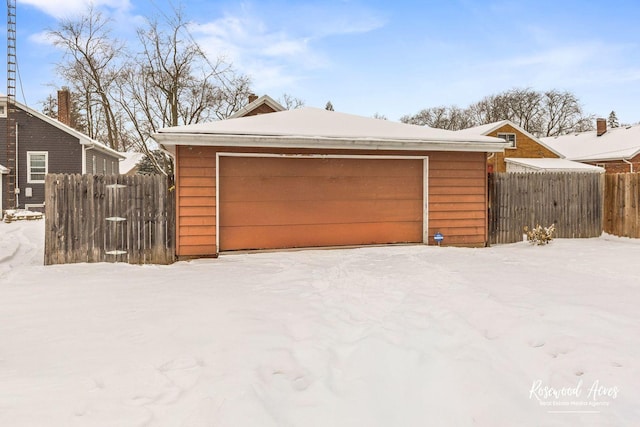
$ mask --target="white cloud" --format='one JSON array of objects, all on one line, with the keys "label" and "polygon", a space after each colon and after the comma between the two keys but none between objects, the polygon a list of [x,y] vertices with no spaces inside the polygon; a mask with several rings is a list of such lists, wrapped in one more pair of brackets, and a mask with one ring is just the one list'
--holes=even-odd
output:
[{"label": "white cloud", "polygon": [[243,5],[241,11],[204,24],[192,24],[191,30],[197,40],[212,59],[221,56],[242,72],[251,76],[256,89],[267,91],[287,90],[294,83],[303,80],[315,70],[327,68],[331,65],[331,60],[321,47],[322,41],[326,37],[368,32],[383,25],[382,20],[362,11],[338,14],[328,6],[322,9],[308,7],[289,10],[287,16],[271,16],[263,11],[254,11],[250,5]]},{"label": "white cloud", "polygon": [[131,7],[130,0],[66,0],[62,1],[48,0],[18,0],[18,4],[30,5],[53,17],[58,19],[67,17],[85,11],[90,4],[92,4],[96,7],[106,6],[107,7],[118,10],[127,10]]},{"label": "white cloud", "polygon": [[34,33],[28,36],[29,41],[36,44],[41,45],[45,45],[49,46],[53,44],[50,36],[48,31],[42,31],[40,32]]}]

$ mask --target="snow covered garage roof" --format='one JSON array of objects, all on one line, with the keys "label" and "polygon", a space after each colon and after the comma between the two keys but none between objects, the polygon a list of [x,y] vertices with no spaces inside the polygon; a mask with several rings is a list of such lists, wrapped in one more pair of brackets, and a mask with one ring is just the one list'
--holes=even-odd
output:
[{"label": "snow covered garage roof", "polygon": [[518,165],[523,171],[558,172],[586,172],[603,173],[605,172],[604,168],[590,165],[565,159],[549,158],[506,158],[505,161],[509,164]]},{"label": "snow covered garage roof", "polygon": [[205,145],[295,148],[366,149],[498,152],[502,152],[507,145],[502,139],[478,135],[466,135],[451,131],[401,123],[307,107],[299,109],[205,123],[161,129],[152,137],[170,151],[174,151],[176,145]]}]

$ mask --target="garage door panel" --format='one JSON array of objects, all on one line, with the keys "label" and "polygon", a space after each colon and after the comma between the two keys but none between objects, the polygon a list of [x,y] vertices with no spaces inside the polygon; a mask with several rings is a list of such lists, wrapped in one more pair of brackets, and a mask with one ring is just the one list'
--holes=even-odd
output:
[{"label": "garage door panel", "polygon": [[385,222],[418,222],[423,220],[422,200],[362,200],[350,201],[300,201],[290,202],[284,201],[262,202],[226,202],[221,206],[220,215],[225,226],[285,225],[290,224],[325,224],[348,223]]},{"label": "garage door panel", "polygon": [[255,157],[219,156],[219,190],[219,234],[220,250],[264,249],[416,242],[422,242],[424,208],[423,193],[423,159],[337,158]]},{"label": "garage door panel", "polygon": [[321,180],[314,176],[272,176],[268,177],[260,176],[233,176],[224,178],[224,185],[220,187],[220,197],[224,200],[229,202],[250,200],[260,201],[328,200],[410,199],[422,194],[423,185],[421,176],[400,177],[396,176],[334,176]]},{"label": "garage door panel", "polygon": [[273,236],[276,235],[288,243],[289,248],[355,245],[417,242],[422,241],[421,222],[409,222],[405,223],[373,223],[351,224],[277,226],[265,227],[220,227],[220,245],[222,250],[273,249]]},{"label": "garage door panel", "polygon": [[[397,160],[381,159],[321,158],[269,157],[220,157],[220,177],[237,176],[356,176],[414,176],[418,173],[422,174],[422,160],[403,160],[401,164]],[[282,166],[284,161],[289,161],[286,167]]]}]

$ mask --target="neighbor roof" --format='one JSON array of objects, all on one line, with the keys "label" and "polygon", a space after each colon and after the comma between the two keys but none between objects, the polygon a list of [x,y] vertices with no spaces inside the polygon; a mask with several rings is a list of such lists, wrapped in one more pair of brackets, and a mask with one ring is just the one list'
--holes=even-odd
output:
[{"label": "neighbor roof", "polygon": [[508,144],[501,139],[479,135],[465,135],[457,132],[413,125],[307,107],[298,109],[240,118],[161,129],[152,137],[158,142],[169,148],[176,145],[204,145],[245,146],[350,149],[379,149],[502,152]]},{"label": "neighbor roof", "polygon": [[239,110],[230,116],[229,118],[237,118],[245,116],[248,113],[259,107],[260,105],[265,104],[272,108],[276,112],[283,111],[286,109],[282,105],[269,96],[267,95],[263,95]]},{"label": "neighbor roof", "polygon": [[534,141],[560,157],[564,157],[563,154],[541,139],[528,132],[520,126],[509,120],[502,120],[500,121],[494,122],[469,128],[458,131],[463,134],[470,134],[487,135],[497,130],[506,125],[508,125],[516,129]]},{"label": "neighbor roof", "polygon": [[541,171],[570,172],[605,172],[604,168],[599,167],[565,159],[549,158],[505,158],[506,163],[512,163],[528,167],[529,168]]},{"label": "neighbor roof", "polygon": [[552,146],[562,153],[567,158],[572,160],[589,161],[605,161],[612,160],[631,159],[640,153],[640,125],[631,126],[608,129],[603,135],[597,136],[597,131],[590,131],[574,134],[543,138],[546,143]]},{"label": "neighbor roof", "polygon": [[[110,154],[119,158],[125,158],[122,154],[80,132],[73,128],[57,120],[46,115],[19,102],[15,101],[15,105],[29,114],[38,118],[43,121],[48,123],[57,128],[79,139],[81,145],[85,145]],[[0,102],[7,102],[7,97],[4,95],[0,97]]]},{"label": "neighbor roof", "polygon": [[146,156],[142,153],[136,152],[124,152],[126,153],[121,153],[124,157],[124,159],[120,161],[119,168],[121,174],[126,174],[132,170],[133,168],[137,166],[139,162]]}]

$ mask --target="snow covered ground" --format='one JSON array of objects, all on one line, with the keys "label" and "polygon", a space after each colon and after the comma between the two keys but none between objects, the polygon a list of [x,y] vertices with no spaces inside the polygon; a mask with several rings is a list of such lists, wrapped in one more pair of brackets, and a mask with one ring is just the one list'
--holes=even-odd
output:
[{"label": "snow covered ground", "polygon": [[545,248],[522,243],[481,249],[406,246],[233,255],[166,266],[134,266],[119,264],[41,266],[44,221],[0,223],[0,426],[410,426],[640,426],[640,242],[612,237],[582,240],[557,240]]}]

